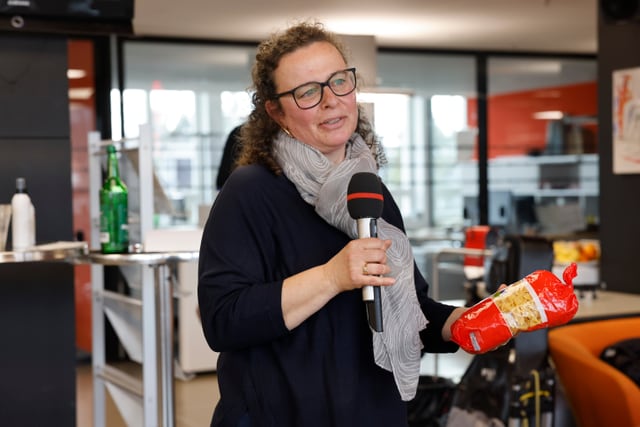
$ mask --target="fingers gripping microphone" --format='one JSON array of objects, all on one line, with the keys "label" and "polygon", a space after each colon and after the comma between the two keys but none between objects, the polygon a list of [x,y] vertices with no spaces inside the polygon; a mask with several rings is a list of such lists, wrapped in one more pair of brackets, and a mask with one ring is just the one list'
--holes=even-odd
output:
[{"label": "fingers gripping microphone", "polygon": [[[347,193],[347,206],[350,216],[357,220],[358,238],[377,237],[377,219],[381,216],[383,205],[382,185],[378,176],[372,173],[366,172],[354,173],[349,183]],[[383,328],[382,315],[381,294],[379,286],[365,286],[362,290],[369,324],[372,329],[377,332],[382,332]]]}]

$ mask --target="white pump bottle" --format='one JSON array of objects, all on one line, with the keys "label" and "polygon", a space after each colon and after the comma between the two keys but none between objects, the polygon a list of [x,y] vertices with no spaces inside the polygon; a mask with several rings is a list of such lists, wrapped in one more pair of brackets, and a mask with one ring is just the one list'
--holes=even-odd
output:
[{"label": "white pump bottle", "polygon": [[22,250],[35,245],[35,210],[27,191],[26,180],[21,177],[16,179],[16,192],[13,196],[11,201],[12,211],[12,250]]}]

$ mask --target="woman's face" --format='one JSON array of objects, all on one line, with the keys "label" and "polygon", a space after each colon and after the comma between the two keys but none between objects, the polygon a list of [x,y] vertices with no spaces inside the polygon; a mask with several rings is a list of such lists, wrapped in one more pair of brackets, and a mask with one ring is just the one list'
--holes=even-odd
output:
[{"label": "woman's face", "polygon": [[[268,101],[266,107],[269,114],[282,128],[287,130],[298,140],[316,148],[335,163],[343,161],[345,153],[345,145],[357,127],[358,113],[355,90],[346,96],[337,96],[327,87],[323,87],[322,101],[315,107],[304,110],[299,108],[290,94],[279,98],[281,108],[278,108],[277,101]],[[326,82],[333,73],[348,68],[339,51],[329,42],[316,42],[283,56],[276,69],[274,75],[277,93],[285,92],[309,82]]]}]

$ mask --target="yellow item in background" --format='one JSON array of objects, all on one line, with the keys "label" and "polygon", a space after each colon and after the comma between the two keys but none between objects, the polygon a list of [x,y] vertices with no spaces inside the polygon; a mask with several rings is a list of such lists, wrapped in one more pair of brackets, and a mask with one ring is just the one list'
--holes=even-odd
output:
[{"label": "yellow item in background", "polygon": [[595,240],[585,240],[567,241],[553,241],[554,259],[555,263],[587,262],[600,260],[600,248],[599,241]]},{"label": "yellow item in background", "polygon": [[583,239],[571,241],[559,240],[553,242],[554,260],[554,264],[552,270],[553,274],[560,274],[567,265],[575,261],[578,265],[578,275],[573,282],[574,286],[578,287],[582,285],[597,285],[600,283],[599,262],[601,252],[599,241],[591,239]]}]

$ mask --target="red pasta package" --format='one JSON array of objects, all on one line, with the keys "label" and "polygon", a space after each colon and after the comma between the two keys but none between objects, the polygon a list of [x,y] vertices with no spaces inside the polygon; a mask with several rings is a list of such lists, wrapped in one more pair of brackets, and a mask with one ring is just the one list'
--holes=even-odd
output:
[{"label": "red pasta package", "polygon": [[505,343],[521,332],[565,324],[573,318],[578,309],[578,301],[575,295],[572,282],[577,273],[577,265],[573,262],[563,272],[564,283],[550,271],[538,270],[484,299],[467,310],[451,327],[452,340],[469,353],[482,353],[493,349]]}]

